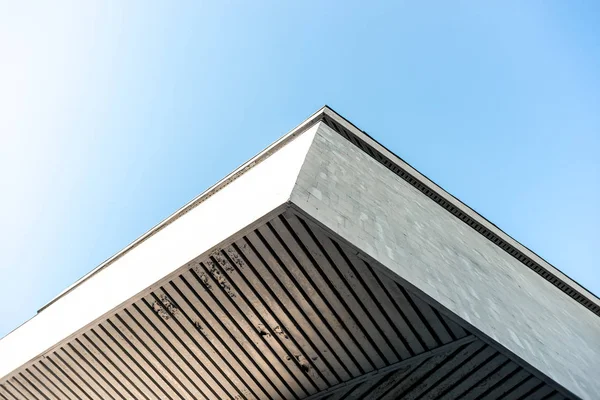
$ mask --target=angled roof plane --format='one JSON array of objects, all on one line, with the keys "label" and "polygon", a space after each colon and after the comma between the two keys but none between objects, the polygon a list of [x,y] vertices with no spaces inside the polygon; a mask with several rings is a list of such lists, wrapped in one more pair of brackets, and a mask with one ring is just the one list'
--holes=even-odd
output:
[{"label": "angled roof plane", "polygon": [[452,196],[327,106],[60,294],[23,325],[0,340],[0,400],[45,399],[227,399],[364,400],[407,399],[600,399],[600,300],[591,293]]}]

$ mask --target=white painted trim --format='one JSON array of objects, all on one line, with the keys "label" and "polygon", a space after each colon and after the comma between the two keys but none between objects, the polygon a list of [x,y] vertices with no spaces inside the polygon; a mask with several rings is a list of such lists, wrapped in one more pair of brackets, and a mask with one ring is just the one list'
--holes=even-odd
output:
[{"label": "white painted trim", "polygon": [[[305,158],[319,125],[315,124],[307,129],[295,130],[283,138],[284,145],[258,163],[254,162],[242,177],[231,181],[214,192],[199,205],[185,209],[159,225],[161,229],[145,235],[121,253],[110,263],[77,284],[33,318],[0,340],[0,377],[5,376],[90,324],[190,261],[288,201]],[[301,128],[310,126],[309,120]]]},{"label": "white painted trim", "polygon": [[216,183],[165,219],[135,240],[123,249],[103,262],[85,275],[69,286],[61,292],[41,308],[38,312],[42,311],[74,288],[104,268],[148,238],[205,200],[213,194],[271,155],[293,138],[312,126],[315,121],[319,120],[326,106],[324,106],[295,128],[263,150],[222,179]]}]

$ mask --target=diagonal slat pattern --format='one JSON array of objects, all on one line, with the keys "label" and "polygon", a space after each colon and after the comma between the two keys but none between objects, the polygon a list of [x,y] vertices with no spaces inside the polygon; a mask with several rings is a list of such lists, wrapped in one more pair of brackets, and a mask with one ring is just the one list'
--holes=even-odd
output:
[{"label": "diagonal slat pattern", "polygon": [[500,355],[478,339],[470,343],[462,345],[455,349],[418,361],[411,365],[353,385],[349,385],[325,396],[320,400],[357,400],[430,399],[435,400],[464,398],[475,399],[511,399],[515,400],[536,399],[560,399],[564,398],[554,390],[520,369],[507,370],[495,375],[491,383],[486,379],[468,379],[471,373],[488,367]]},{"label": "diagonal slat pattern", "polygon": [[439,349],[472,337],[465,329],[382,272],[381,267],[366,262],[357,251],[301,216],[288,211],[209,254],[193,260],[164,283],[33,362],[0,381],[0,400],[27,399],[147,399],[239,399],[359,399],[550,398],[559,394],[480,340],[471,340],[443,353]]}]

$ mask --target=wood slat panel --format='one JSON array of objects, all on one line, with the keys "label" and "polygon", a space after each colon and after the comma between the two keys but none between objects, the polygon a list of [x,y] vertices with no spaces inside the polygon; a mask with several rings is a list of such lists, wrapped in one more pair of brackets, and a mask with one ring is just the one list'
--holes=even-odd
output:
[{"label": "wood slat panel", "polygon": [[382,266],[369,264],[354,248],[300,215],[285,213],[208,254],[191,261],[182,269],[159,285],[101,321],[0,382],[0,400],[47,399],[97,400],[104,399],[202,399],[269,400],[292,399],[328,400],[454,399],[505,398],[522,399],[558,396],[557,392],[490,346],[472,336],[459,320],[433,307],[423,298],[382,273]]}]

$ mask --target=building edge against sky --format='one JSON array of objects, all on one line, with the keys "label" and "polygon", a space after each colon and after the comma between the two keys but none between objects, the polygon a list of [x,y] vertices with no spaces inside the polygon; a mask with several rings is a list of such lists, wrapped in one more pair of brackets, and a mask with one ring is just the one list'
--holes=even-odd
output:
[{"label": "building edge against sky", "polygon": [[[120,307],[132,297],[145,291],[200,254],[205,253],[233,234],[264,218],[287,202],[317,127],[313,127],[297,141],[293,132],[272,146],[273,152],[267,149],[239,168],[240,175],[235,172],[208,190],[119,253],[89,273],[40,310],[37,315],[0,340],[0,377],[5,375],[116,308]],[[206,230],[195,231],[198,226],[211,226]],[[243,174],[245,179],[236,179]]]},{"label": "building edge against sky", "polygon": [[443,190],[329,108],[324,107],[292,131],[143,236],[70,287],[41,309],[36,316],[0,341],[0,378],[31,363],[77,334],[156,288],[198,256],[208,253],[232,236],[252,229],[290,206],[359,249],[365,256],[387,267],[391,276],[417,291],[446,312],[466,322],[475,334],[500,346],[512,355],[577,396],[587,399],[600,392],[598,384],[585,376],[600,368],[600,300],[592,294]]},{"label": "building edge against sky", "polygon": [[[597,305],[598,299],[569,279],[569,284],[588,295],[584,302],[576,301],[564,282],[548,279],[549,270],[560,273],[548,265],[548,269],[527,268],[512,249],[508,250],[440,207],[431,206],[432,201],[423,196],[422,189],[408,179],[383,172],[389,168],[358,146],[352,146],[332,127],[322,124],[303,167],[291,200],[306,213],[394,272],[397,277],[423,292],[431,299],[469,323],[476,330],[567,387],[580,389],[582,393],[600,393],[599,385],[587,378],[591,371],[600,370],[600,322],[595,307],[581,307],[590,304]],[[332,176],[338,177],[333,185],[327,174],[333,164]],[[345,173],[334,173],[341,168]]]}]

